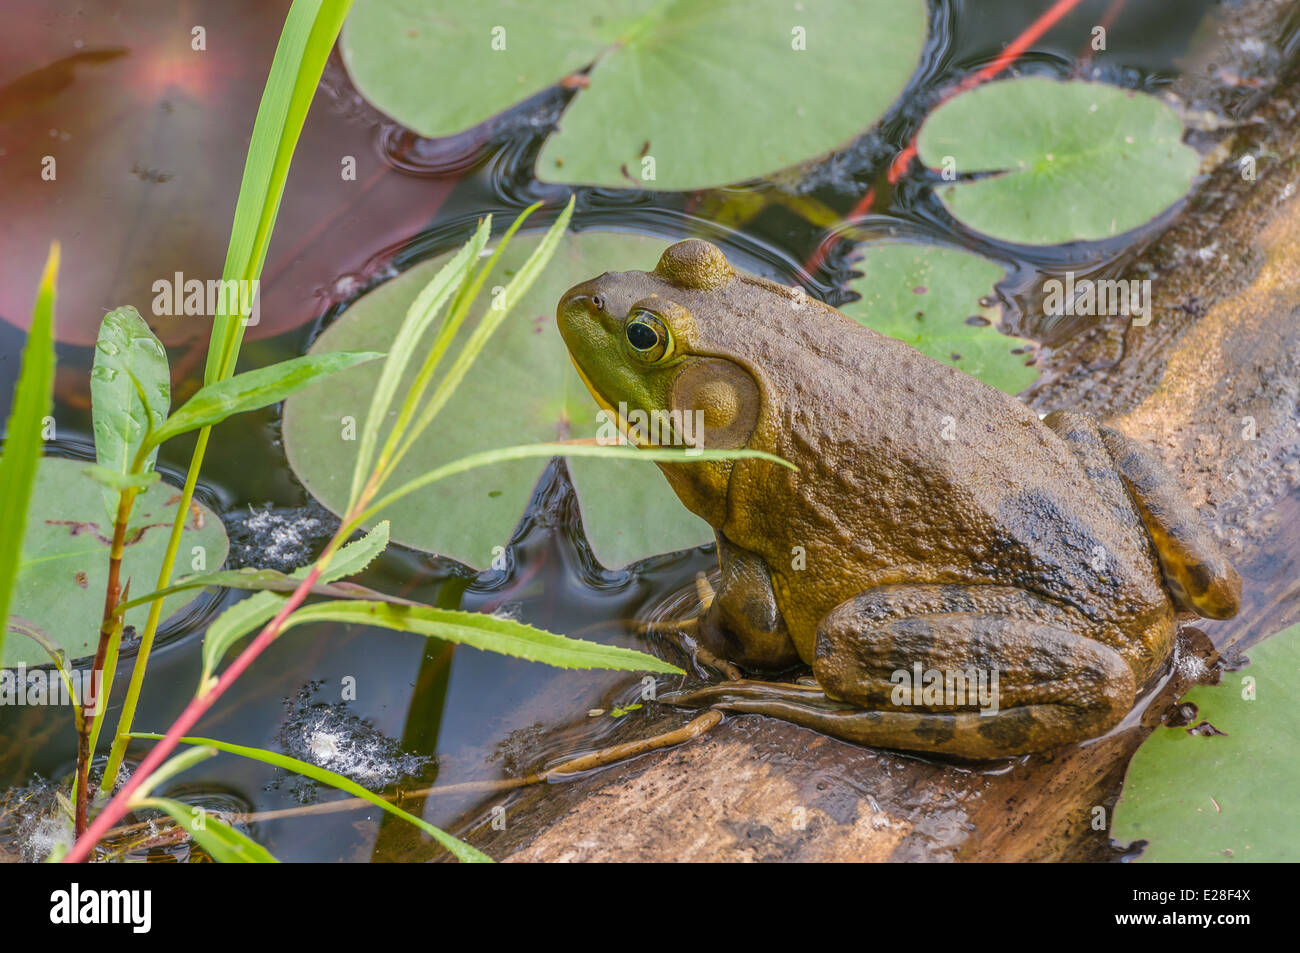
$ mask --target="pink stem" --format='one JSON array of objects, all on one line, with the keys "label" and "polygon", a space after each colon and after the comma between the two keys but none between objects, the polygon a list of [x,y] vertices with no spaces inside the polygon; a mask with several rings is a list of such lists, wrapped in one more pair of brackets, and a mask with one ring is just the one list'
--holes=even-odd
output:
[{"label": "pink stem", "polygon": [[310,571],[277,614],[250,644],[220,676],[210,691],[190,702],[163,737],[150,751],[125,784],[98,815],[64,858],[64,862],[74,863],[87,861],[95,845],[129,809],[128,803],[132,795],[165,760],[180,741],[223,693],[275,639],[288,616],[303,602],[320,575],[320,568],[318,563]]}]

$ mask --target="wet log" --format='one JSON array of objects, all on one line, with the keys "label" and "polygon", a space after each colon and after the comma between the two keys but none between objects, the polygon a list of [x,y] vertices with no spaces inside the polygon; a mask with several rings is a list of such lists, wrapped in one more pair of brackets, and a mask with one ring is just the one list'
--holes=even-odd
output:
[{"label": "wet log", "polygon": [[[1173,88],[1184,103],[1236,115],[1238,122],[1214,131],[1217,166],[1168,228],[1127,267],[1125,276],[1152,280],[1154,320],[1143,328],[1122,319],[1089,319],[1048,360],[1048,374],[1026,397],[1039,412],[1068,407],[1104,418],[1157,451],[1216,531],[1245,579],[1244,608],[1233,621],[1184,624],[1179,643],[1179,662],[1119,728],[1097,741],[1047,754],[990,764],[945,763],[853,746],[762,716],[731,717],[703,738],[568,781],[519,790],[477,809],[459,832],[492,856],[518,861],[720,860],[1105,860],[1119,855],[1106,830],[1131,755],[1191,683],[1212,679],[1223,660],[1300,618],[1300,546],[1300,210],[1300,77],[1295,70],[1276,82],[1242,82],[1259,65],[1243,62],[1248,38],[1276,29],[1284,3],[1251,4],[1220,25],[1218,39],[1202,56],[1214,68],[1194,68]],[[664,709],[646,722],[646,732],[679,726],[689,716]],[[492,805],[505,806],[509,822],[499,831],[490,822]],[[1242,155],[1254,157],[1254,178],[1243,176]]]}]

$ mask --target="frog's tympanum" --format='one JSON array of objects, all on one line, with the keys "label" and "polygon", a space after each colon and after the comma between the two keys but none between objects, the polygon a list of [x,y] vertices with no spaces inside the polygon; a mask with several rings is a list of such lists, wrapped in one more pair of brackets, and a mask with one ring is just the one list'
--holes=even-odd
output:
[{"label": "frog's tympanum", "polygon": [[1116,725],[1164,669],[1172,652],[1179,610],[1222,619],[1238,611],[1241,580],[1153,454],[1081,413],[1057,411],[1042,419],[1017,400],[793,290],[733,269],[715,245],[691,239],[669,247],[653,272],[608,273],[570,289],[557,308],[560,330],[583,380],[606,412],[702,422],[703,448],[765,450],[797,465],[797,471],[760,458],[659,464],[681,502],[715,528],[722,577],[699,631],[702,645],[751,671],[779,671],[804,662],[816,678],[789,683],[742,679],[676,695],[675,704],[768,714],[863,744],[981,758],[1019,754],[1097,736]]}]

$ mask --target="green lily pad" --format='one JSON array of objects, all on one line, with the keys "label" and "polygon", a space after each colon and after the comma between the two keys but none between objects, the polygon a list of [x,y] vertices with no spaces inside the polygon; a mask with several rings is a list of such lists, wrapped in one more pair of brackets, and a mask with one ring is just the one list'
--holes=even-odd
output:
[{"label": "green lily pad", "polygon": [[[99,483],[83,473],[90,463],[73,459],[46,457],[40,463],[37,488],[24,537],[9,623],[20,631],[36,628],[65,651],[70,660],[95,654],[108,576],[109,550],[113,528],[105,516]],[[153,590],[171,530],[179,489],[157,482],[137,495],[127,532],[121,577],[137,596]],[[195,502],[182,535],[177,571],[183,573],[219,568],[226,558],[228,542],[220,519],[210,510]],[[4,666],[46,664],[50,657],[34,640],[11,633],[4,646]],[[202,591],[186,591],[165,599],[162,618],[170,617],[200,595]],[[148,615],[147,605],[126,612],[125,624],[142,628]]]},{"label": "green lily pad", "polygon": [[[356,0],[339,43],[354,84],[372,104],[423,136],[446,136],[471,127],[588,66],[593,66],[537,161],[540,179],[569,184],[684,190],[724,185],[755,178],[830,152],[873,124],[896,100],[916,68],[926,36],[926,8],[922,0],[862,0],[851,7],[781,0],[699,3],[694,0],[613,0],[595,7],[585,0],[554,0],[537,6],[504,0],[465,3],[455,0]],[[644,158],[653,158],[654,178],[645,177]]]},{"label": "green lily pad", "polygon": [[[928,167],[954,172],[959,179],[935,190],[949,212],[968,227],[1003,241],[1047,245],[1110,238],[1150,221],[1186,194],[1199,166],[1197,152],[1182,143],[1182,121],[1168,105],[1149,95],[1102,84],[1031,77],[988,84],[959,95],[938,107],[925,121],[918,138],[919,156]],[[998,173],[975,179],[960,178],[975,173]]]},{"label": "green lily pad", "polygon": [[[606,271],[653,268],[666,245],[665,239],[606,231],[586,231],[567,235],[551,262],[496,333],[438,418],[399,466],[389,486],[394,488],[438,465],[475,452],[528,442],[598,436],[597,406],[575,372],[554,320],[556,304],[570,286]],[[485,568],[509,540],[539,479],[545,461],[523,459],[446,479],[396,502],[374,518],[391,520],[393,541],[450,557],[477,569]],[[648,555],[678,550],[713,541],[709,526],[684,508],[653,463],[573,458],[569,463],[587,535],[597,559],[606,566],[620,566]],[[346,503],[359,436],[381,367],[376,363],[350,368],[286,400],[283,430],[289,464],[313,495],[337,514]],[[443,256],[420,264],[363,296],[318,338],[311,353],[368,348],[386,350],[414,297],[447,259]],[[517,235],[484,285],[486,291],[503,284],[535,248],[541,233]],[[421,360],[412,360],[406,383],[413,380]],[[477,322],[474,315],[461,330],[461,341]],[[434,326],[416,354],[423,354],[436,330]]]},{"label": "green lily pad", "polygon": [[1001,266],[981,256],[951,247],[905,243],[880,243],[863,246],[863,258],[855,267],[864,273],[848,285],[862,297],[841,307],[842,311],[867,327],[903,341],[931,357],[954,366],[1007,393],[1017,394],[1036,379],[1039,371],[1026,364],[1026,353],[1012,354],[1013,350],[1032,349],[1034,342],[1000,333],[1001,311],[999,304],[981,304],[981,299],[992,300],[994,286],[1006,275]]},{"label": "green lily pad", "polygon": [[1143,839],[1149,842],[1139,859],[1143,861],[1246,861],[1293,862],[1300,859],[1300,826],[1295,809],[1295,792],[1300,789],[1300,759],[1295,756],[1300,731],[1300,711],[1294,702],[1294,686],[1300,674],[1300,626],[1293,626],[1249,649],[1250,665],[1240,671],[1224,673],[1220,686],[1195,686],[1182,700],[1198,707],[1189,727],[1159,727],[1133,757],[1115,813],[1112,837],[1121,844]]}]

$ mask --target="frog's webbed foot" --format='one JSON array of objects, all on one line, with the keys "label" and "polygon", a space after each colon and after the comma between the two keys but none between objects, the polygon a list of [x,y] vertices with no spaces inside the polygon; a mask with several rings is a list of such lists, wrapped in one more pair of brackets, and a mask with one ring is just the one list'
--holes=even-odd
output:
[{"label": "frog's webbed foot", "polygon": [[712,669],[733,680],[741,679],[741,672],[734,664],[720,657],[708,648],[701,635],[716,597],[713,587],[704,573],[698,573],[695,581],[701,608],[699,615],[678,620],[669,620],[649,622],[638,625],[638,630],[644,634],[656,634],[667,638],[673,642],[700,667]]}]

